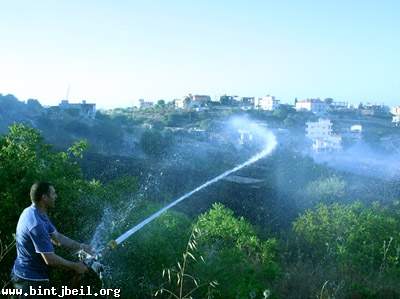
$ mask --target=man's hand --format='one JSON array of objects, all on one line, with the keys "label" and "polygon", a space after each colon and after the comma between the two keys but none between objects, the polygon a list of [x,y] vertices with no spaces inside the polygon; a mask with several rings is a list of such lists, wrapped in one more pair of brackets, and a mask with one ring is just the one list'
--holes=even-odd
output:
[{"label": "man's hand", "polygon": [[83,274],[88,271],[88,267],[82,262],[78,262],[74,263],[74,265],[73,270],[78,274]]},{"label": "man's hand", "polygon": [[45,261],[46,265],[53,266],[61,266],[72,270],[79,274],[82,274],[88,271],[88,267],[82,262],[73,262],[65,259],[57,255],[53,252],[49,252],[51,253],[41,253],[41,255]]}]

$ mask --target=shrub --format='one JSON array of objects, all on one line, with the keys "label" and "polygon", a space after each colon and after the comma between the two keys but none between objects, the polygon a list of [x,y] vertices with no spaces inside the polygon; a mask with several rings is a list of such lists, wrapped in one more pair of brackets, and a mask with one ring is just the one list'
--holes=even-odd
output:
[{"label": "shrub", "polygon": [[263,292],[269,289],[273,280],[279,274],[279,268],[276,259],[276,239],[270,239],[263,241],[258,238],[252,226],[243,218],[236,218],[231,210],[227,209],[221,204],[214,204],[210,211],[200,216],[195,225],[202,232],[198,239],[199,247],[199,251],[205,259],[205,264],[195,264],[197,277],[200,277],[202,281],[208,281],[217,280],[220,284],[215,295],[216,298],[255,298],[262,297]]},{"label": "shrub", "polygon": [[340,204],[336,203],[331,205],[321,204],[314,210],[309,210],[294,222],[294,230],[300,238],[302,238],[309,247],[313,255],[318,258],[328,257],[339,264],[344,271],[353,271],[366,274],[373,272],[377,273],[397,271],[400,269],[400,217],[392,211],[385,208],[377,204],[367,207],[358,202],[348,205]]}]

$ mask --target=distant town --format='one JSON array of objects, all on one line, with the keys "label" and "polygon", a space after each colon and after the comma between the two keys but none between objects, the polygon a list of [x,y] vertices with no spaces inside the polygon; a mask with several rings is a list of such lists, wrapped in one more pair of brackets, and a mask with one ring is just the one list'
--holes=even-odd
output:
[{"label": "distant town", "polygon": [[[268,111],[273,111],[277,109],[282,105],[288,106],[293,108],[297,111],[308,111],[322,116],[328,112],[337,111],[358,111],[361,115],[368,116],[385,115],[392,114],[392,121],[395,126],[400,126],[400,106],[390,107],[383,104],[360,103],[357,107],[346,102],[336,101],[331,98],[327,98],[323,100],[316,98],[308,98],[299,100],[296,98],[293,105],[289,104],[281,104],[279,100],[270,95],[258,98],[254,97],[245,97],[222,95],[218,101],[212,101],[210,96],[206,95],[194,95],[190,94],[180,99],[176,99],[171,102],[176,110],[197,111],[202,111],[215,109],[234,108],[239,108],[243,110],[250,110],[254,109]],[[58,106],[46,107],[53,112],[71,110],[76,110],[79,115],[94,118],[96,113],[96,103],[87,103],[87,101],[82,99],[81,103],[71,103],[67,100],[62,100]],[[165,103],[164,99],[157,102],[147,101],[144,99],[139,99],[139,107],[134,106],[133,108],[142,110],[154,107],[157,103],[161,102]]]},{"label": "distant town", "polygon": [[[329,114],[337,112],[348,113],[355,113],[358,115],[368,117],[391,117],[391,122],[394,127],[400,127],[400,106],[390,107],[383,104],[361,103],[357,106],[351,105],[346,102],[339,101],[329,98],[322,100],[318,98],[295,99],[293,104],[282,104],[275,96],[269,95],[262,97],[244,97],[225,95],[221,96],[218,101],[212,101],[210,95],[196,95],[190,94],[180,99],[176,99],[168,103],[169,107],[175,110],[185,112],[193,111],[197,112],[208,111],[215,111],[229,109],[272,111],[284,108],[299,112],[304,111],[310,112],[314,114],[318,117],[318,121],[307,121],[305,124],[305,136],[312,141],[312,148],[315,152],[330,151],[338,151],[342,149],[342,135],[353,140],[361,139],[363,129],[362,125],[357,123],[352,125],[340,134],[334,132],[332,122],[329,118]],[[94,119],[96,115],[96,104],[83,101],[80,103],[71,103],[67,100],[62,100],[58,106],[47,107],[48,112],[53,115],[67,111],[73,112],[81,117]],[[168,105],[163,99],[156,102],[139,99],[139,107],[132,107],[132,112],[150,110],[159,105]],[[241,136],[242,141],[245,136]]]}]

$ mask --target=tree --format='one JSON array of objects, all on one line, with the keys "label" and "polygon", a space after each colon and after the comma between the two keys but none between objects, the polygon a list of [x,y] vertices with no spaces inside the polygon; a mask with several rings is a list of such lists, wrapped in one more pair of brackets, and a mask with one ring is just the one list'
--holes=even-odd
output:
[{"label": "tree", "polygon": [[220,101],[221,105],[230,106],[237,106],[238,104],[238,103],[234,98],[234,97],[226,95],[222,95],[220,98]]},{"label": "tree", "polygon": [[27,101],[27,105],[29,109],[34,109],[35,111],[39,111],[43,109],[43,108],[39,101],[35,99],[28,99]]},{"label": "tree", "polygon": [[155,130],[146,130],[142,135],[140,139],[140,146],[144,153],[151,156],[156,156],[160,155],[163,151],[162,136],[160,132]]},{"label": "tree", "polygon": [[165,100],[164,100],[160,99],[162,100],[158,100],[155,106],[156,106],[156,108],[160,109],[164,109],[166,106]]},{"label": "tree", "polygon": [[273,111],[272,115],[282,121],[286,119],[289,114],[291,114],[295,113],[295,109],[290,105],[281,104],[283,105],[279,105],[279,107]]},{"label": "tree", "polygon": [[167,122],[167,126],[176,127],[182,126],[188,123],[189,123],[190,117],[189,119],[190,115],[189,113],[170,113],[172,114],[168,114],[166,124]]},{"label": "tree", "polygon": [[[8,134],[0,137],[0,225],[1,231],[0,238],[4,244],[10,244],[19,216],[23,209],[30,205],[29,192],[31,185],[36,181],[48,181],[55,185],[58,195],[56,207],[51,213],[51,218],[56,227],[65,234],[79,240],[90,242],[87,238],[93,234],[106,206],[123,198],[126,206],[126,193],[132,194],[136,189],[134,182],[130,177],[106,186],[95,180],[85,181],[77,160],[81,158],[87,146],[86,142],[78,141],[65,151],[55,152],[50,145],[44,143],[42,136],[34,129],[19,124],[15,124],[9,128]],[[8,254],[3,261],[0,270],[0,281],[5,280],[9,275],[14,255]],[[55,271],[55,284],[63,284],[65,274]],[[120,201],[118,206],[123,206]]]},{"label": "tree", "polygon": [[[32,184],[38,180],[43,180],[52,182],[56,186],[59,196],[63,199],[58,201],[58,205],[63,206],[62,212],[56,212],[53,218],[56,224],[62,223],[63,231],[72,234],[72,223],[79,225],[81,220],[89,218],[82,217],[78,220],[77,211],[73,206],[77,204],[83,193],[89,186],[83,181],[81,172],[74,159],[79,156],[84,147],[82,144],[72,148],[66,152],[53,152],[50,146],[44,143],[42,138],[38,132],[33,129],[20,124],[10,126],[8,135],[0,137],[0,225],[2,232],[2,238],[4,242],[8,243],[15,228],[19,216],[23,209],[30,204],[29,195],[29,191]],[[11,259],[6,262],[11,263]]]},{"label": "tree", "polygon": [[4,109],[5,111],[8,110],[12,110],[22,108],[24,105],[24,103],[19,101],[14,95],[10,94],[4,95],[0,94],[0,107]]}]

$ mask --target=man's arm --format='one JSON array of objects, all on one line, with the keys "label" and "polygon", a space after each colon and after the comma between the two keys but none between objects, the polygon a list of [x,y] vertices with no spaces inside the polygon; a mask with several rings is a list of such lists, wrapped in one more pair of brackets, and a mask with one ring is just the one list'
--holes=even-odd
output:
[{"label": "man's arm", "polygon": [[[40,254],[44,260],[45,263],[50,266],[62,266],[70,269],[80,274],[84,273],[88,270],[85,264],[81,262],[72,262],[62,258],[54,253],[54,249],[47,230],[45,229],[43,225],[37,225],[30,230],[29,233],[35,249],[35,252]],[[73,247],[75,244],[72,244]]]},{"label": "man's arm", "polygon": [[82,274],[86,272],[88,269],[86,265],[84,263],[80,262],[75,262],[69,261],[63,258],[52,252],[47,252],[49,253],[40,253],[46,264],[46,265],[51,266],[59,266],[67,268],[72,270],[78,273],[78,274]]},{"label": "man's arm", "polygon": [[56,231],[50,235],[53,243],[59,246],[62,246],[68,248],[72,250],[78,250],[82,249],[88,252],[88,253],[92,253],[92,250],[90,246],[86,244],[77,242],[78,241],[73,240],[62,234],[57,231]]}]

